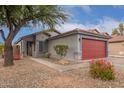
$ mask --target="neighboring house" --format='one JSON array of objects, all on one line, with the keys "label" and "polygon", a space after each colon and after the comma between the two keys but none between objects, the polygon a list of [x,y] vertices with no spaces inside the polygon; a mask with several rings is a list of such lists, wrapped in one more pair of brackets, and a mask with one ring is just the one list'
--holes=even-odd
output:
[{"label": "neighboring house", "polygon": [[100,33],[98,30],[94,29],[86,30],[78,29],[74,29],[74,30],[63,33],[59,33],[58,31],[53,32],[45,31],[40,32],[29,35],[23,37],[15,43],[21,46],[21,54],[24,56],[28,56],[39,57],[43,55],[43,54],[48,52],[49,53],[51,54],[51,57],[58,57],[54,49],[54,46],[59,44],[68,45],[69,49],[65,58],[69,60],[80,59],[86,60],[90,59],[103,58],[108,56],[108,40],[110,37],[110,36],[104,33]]},{"label": "neighboring house", "polygon": [[109,55],[112,56],[124,56],[124,36],[115,36],[110,39],[109,40]]}]

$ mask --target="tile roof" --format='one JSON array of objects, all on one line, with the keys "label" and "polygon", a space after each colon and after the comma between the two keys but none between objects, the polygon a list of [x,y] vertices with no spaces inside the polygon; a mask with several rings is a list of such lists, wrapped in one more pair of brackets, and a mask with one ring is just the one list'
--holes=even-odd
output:
[{"label": "tile roof", "polygon": [[120,42],[124,41],[124,36],[116,36],[114,37],[113,37],[110,39],[109,40],[110,44],[112,42]]},{"label": "tile roof", "polygon": [[78,31],[83,32],[91,33],[95,35],[99,35],[107,37],[111,37],[110,36],[107,32],[100,32],[96,29],[88,29],[90,30],[79,29],[77,28]]},{"label": "tile roof", "polygon": [[[50,39],[48,40],[58,38],[69,35],[74,34],[78,34],[76,33],[83,34],[97,37],[105,38],[109,39],[110,37],[110,35],[106,32],[100,32],[96,29],[92,29],[86,30],[78,28],[74,29],[73,30],[62,33],[58,32],[60,31],[55,30],[56,33],[58,33],[58,35],[48,38]],[[16,43],[17,43],[21,40],[26,37],[31,36],[42,33],[50,36],[50,34],[46,32],[49,32],[49,30],[43,30],[45,31],[38,32],[24,36],[20,38],[20,39],[15,42]]]},{"label": "tile roof", "polygon": [[[59,35],[49,38],[49,40],[52,39],[54,39],[66,36],[68,35],[77,34],[77,33],[80,34],[88,35],[98,37],[109,39],[110,37],[110,36],[106,31],[104,34],[100,32],[96,29],[92,29],[86,30],[77,28],[75,29],[74,29],[70,31],[65,32]],[[106,34],[105,35],[105,33],[106,33]]]},{"label": "tile roof", "polygon": [[[13,43],[16,44],[22,40],[22,39],[32,36],[42,33],[50,37],[52,35],[48,32],[51,32],[51,30],[42,30],[44,31],[37,32],[24,36],[20,38],[15,42]],[[62,34],[60,32],[54,29],[54,33],[55,32],[59,34]]]}]

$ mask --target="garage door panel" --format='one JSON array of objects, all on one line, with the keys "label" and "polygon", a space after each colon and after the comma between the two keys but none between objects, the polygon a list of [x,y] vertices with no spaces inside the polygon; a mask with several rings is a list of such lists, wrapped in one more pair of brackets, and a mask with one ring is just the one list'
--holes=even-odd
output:
[{"label": "garage door panel", "polygon": [[83,45],[82,50],[82,58],[85,59],[89,59],[102,58],[106,56],[106,48],[105,50],[106,45],[104,41],[92,40],[87,39],[83,39],[82,42],[83,42],[82,45],[83,43],[82,47]]}]

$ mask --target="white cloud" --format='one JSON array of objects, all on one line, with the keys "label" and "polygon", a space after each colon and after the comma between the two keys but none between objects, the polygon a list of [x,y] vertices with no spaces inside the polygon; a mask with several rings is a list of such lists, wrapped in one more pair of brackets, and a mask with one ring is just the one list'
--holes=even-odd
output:
[{"label": "white cloud", "polygon": [[117,27],[120,22],[123,23],[123,21],[119,21],[114,19],[110,17],[104,17],[104,18],[99,20],[98,23],[99,24],[89,24],[91,23],[86,24],[74,23],[66,23],[61,26],[62,27],[57,27],[58,30],[62,32],[64,32],[72,30],[76,28],[89,29],[95,28],[102,32],[107,32],[111,34],[113,28]]},{"label": "white cloud", "polygon": [[91,7],[87,5],[83,5],[81,6],[80,6],[85,13],[90,14],[91,12]]},{"label": "white cloud", "polygon": [[109,32],[111,32],[113,28],[117,27],[121,21],[119,21],[109,17],[105,17],[104,19],[100,21],[99,28],[104,31]]},{"label": "white cloud", "polygon": [[86,30],[86,26],[82,24],[74,23],[66,23],[62,25],[57,27],[57,28],[60,32],[64,32],[72,30],[76,28],[85,28]]},{"label": "white cloud", "polygon": [[92,10],[91,7],[92,6],[86,5],[71,5],[67,6],[60,6],[63,8],[67,11],[69,12],[75,9],[76,8],[81,8],[86,14],[90,14]]}]

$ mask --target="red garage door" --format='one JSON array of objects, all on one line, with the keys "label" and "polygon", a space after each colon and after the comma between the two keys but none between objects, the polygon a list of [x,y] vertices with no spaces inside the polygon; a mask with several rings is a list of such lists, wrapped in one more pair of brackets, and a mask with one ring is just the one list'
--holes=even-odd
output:
[{"label": "red garage door", "polygon": [[83,43],[82,48],[82,59],[84,60],[89,59],[102,58],[106,56],[106,42],[102,41],[95,40],[83,39],[82,42],[83,42],[82,45]]}]

